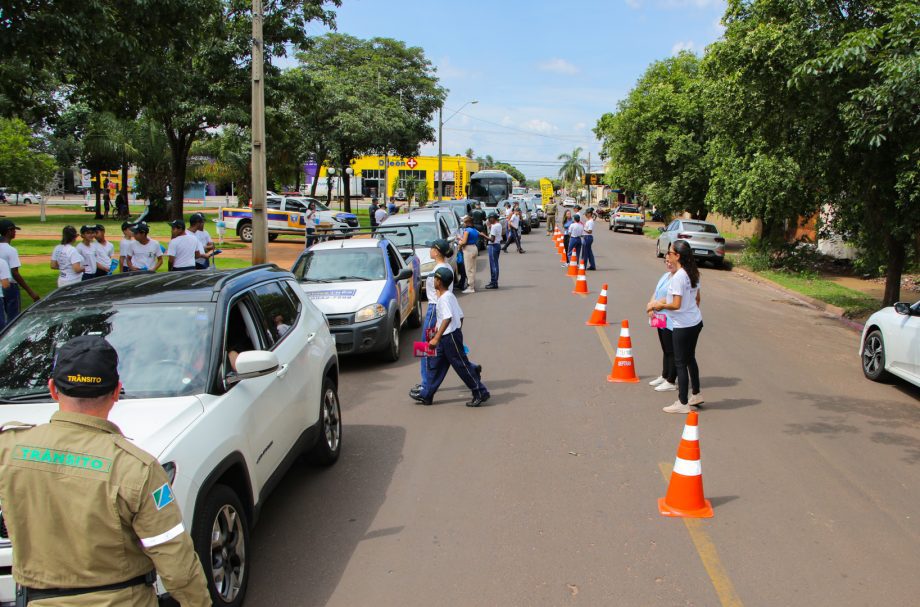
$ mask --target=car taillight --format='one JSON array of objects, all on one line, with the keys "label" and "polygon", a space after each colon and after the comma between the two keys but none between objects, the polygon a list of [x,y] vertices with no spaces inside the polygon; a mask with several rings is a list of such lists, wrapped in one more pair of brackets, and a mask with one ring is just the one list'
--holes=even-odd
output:
[{"label": "car taillight", "polygon": [[684,233],[679,233],[677,237],[678,239],[687,240],[693,237],[692,236],[692,235]]},{"label": "car taillight", "polygon": [[723,244],[725,243],[725,239],[721,237],[717,237],[714,239],[716,243]]}]

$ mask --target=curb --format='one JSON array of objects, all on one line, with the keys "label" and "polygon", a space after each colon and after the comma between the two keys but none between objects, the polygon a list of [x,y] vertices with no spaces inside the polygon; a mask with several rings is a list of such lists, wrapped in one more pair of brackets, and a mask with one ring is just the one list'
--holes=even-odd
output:
[{"label": "curb", "polygon": [[845,326],[853,331],[861,333],[864,328],[864,324],[851,320],[845,316],[845,311],[839,307],[805,295],[790,289],[757,274],[733,265],[731,272],[739,274],[742,277],[757,283],[768,286],[780,291],[790,297],[808,305],[813,308],[826,313],[838,320]]}]

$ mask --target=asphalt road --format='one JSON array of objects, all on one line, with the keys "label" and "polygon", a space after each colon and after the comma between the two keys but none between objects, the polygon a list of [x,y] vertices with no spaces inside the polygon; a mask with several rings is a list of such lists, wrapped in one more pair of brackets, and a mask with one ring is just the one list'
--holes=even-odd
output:
[{"label": "asphalt road", "polygon": [[[910,605],[920,596],[920,391],[905,384],[878,385],[861,377],[855,332],[775,291],[721,270],[702,270],[704,328],[698,351],[706,406],[699,413],[705,489],[715,508],[714,519],[686,522],[659,516],[656,501],[667,489],[661,466],[672,464],[685,416],[662,413],[676,393],[654,393],[646,383],[660,371],[660,349],[643,310],[663,266],[648,238],[602,230],[595,243],[599,270],[588,274],[590,296],[578,297],[543,232],[525,237],[526,255],[502,255],[502,289],[460,297],[471,358],[480,363],[493,399],[482,410],[463,407],[469,393],[452,373],[431,407],[415,406],[405,393],[418,379],[418,363],[407,350],[396,365],[360,359],[344,360],[341,393],[345,426],[343,459],[330,470],[295,468],[265,506],[255,537],[248,605],[412,606],[623,605]],[[610,321],[630,320],[640,384],[609,384],[611,362],[596,329],[585,326],[602,282],[610,283]],[[484,256],[480,256],[479,278],[488,277]],[[615,348],[618,327],[605,330]]]}]

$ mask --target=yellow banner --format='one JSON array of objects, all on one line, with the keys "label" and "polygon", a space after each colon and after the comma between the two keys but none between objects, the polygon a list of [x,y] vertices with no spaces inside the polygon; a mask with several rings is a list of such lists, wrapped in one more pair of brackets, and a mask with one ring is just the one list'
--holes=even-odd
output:
[{"label": "yellow banner", "polygon": [[542,178],[540,181],[540,186],[542,197],[543,205],[548,204],[552,199],[554,195],[553,185],[551,180],[547,178]]}]

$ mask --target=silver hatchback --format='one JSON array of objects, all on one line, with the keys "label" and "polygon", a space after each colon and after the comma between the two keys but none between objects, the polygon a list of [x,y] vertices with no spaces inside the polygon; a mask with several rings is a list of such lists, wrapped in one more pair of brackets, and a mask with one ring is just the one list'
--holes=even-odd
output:
[{"label": "silver hatchback", "polygon": [[710,261],[717,267],[721,267],[724,261],[725,247],[725,241],[714,224],[698,220],[677,219],[673,221],[665,228],[659,228],[660,234],[656,243],[656,253],[659,258],[664,257],[671,243],[677,240],[686,240],[690,245],[697,261]]}]

